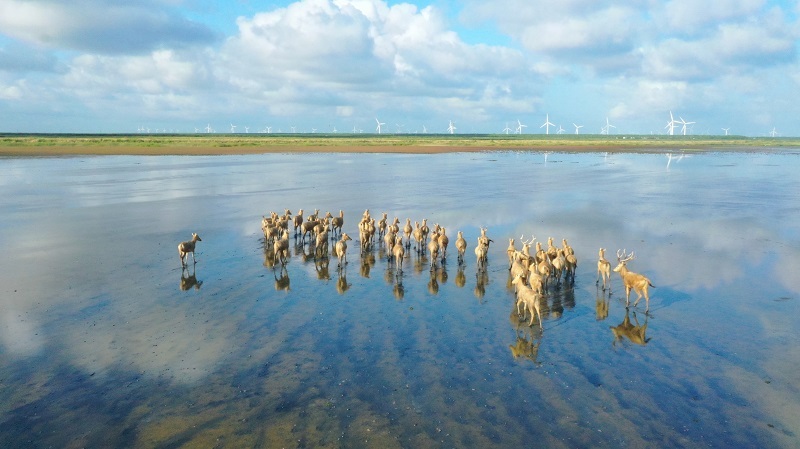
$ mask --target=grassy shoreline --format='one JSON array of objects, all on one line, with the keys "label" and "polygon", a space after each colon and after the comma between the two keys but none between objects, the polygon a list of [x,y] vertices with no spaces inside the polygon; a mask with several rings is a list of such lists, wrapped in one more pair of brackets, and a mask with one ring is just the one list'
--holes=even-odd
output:
[{"label": "grassy shoreline", "polygon": [[293,134],[193,134],[189,135],[175,134],[156,135],[150,134],[102,134],[88,135],[66,134],[0,134],[0,156],[117,155],[205,155],[324,152],[371,153],[403,153],[426,154],[457,152],[494,151],[622,152],[707,151],[793,152],[800,149],[800,138],[753,138],[734,136],[566,135],[427,135]]}]

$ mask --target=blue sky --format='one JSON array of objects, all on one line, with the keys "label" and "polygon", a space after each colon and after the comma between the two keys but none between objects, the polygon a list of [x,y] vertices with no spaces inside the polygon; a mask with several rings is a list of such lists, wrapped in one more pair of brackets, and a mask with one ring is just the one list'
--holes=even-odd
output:
[{"label": "blue sky", "polygon": [[798,50],[800,1],[746,0],[599,1],[595,0],[395,1],[373,0],[229,1],[138,0],[0,0],[0,132],[162,132],[229,131],[270,132],[376,132],[376,117],[383,123],[382,132],[446,132],[451,120],[459,133],[494,133],[525,123],[524,133],[544,133],[545,117],[568,133],[599,133],[609,118],[612,133],[664,134],[670,115],[688,122],[687,134],[733,134],[766,137],[773,129],[781,136],[800,136],[800,68]]}]

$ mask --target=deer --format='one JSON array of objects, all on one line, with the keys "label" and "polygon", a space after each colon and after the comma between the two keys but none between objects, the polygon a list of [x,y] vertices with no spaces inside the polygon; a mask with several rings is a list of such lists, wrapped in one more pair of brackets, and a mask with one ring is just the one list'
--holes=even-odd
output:
[{"label": "deer", "polygon": [[294,236],[295,238],[298,236],[298,232],[300,229],[304,221],[303,214],[304,213],[303,209],[299,209],[297,215],[293,217]]},{"label": "deer", "polygon": [[459,265],[464,264],[464,255],[467,247],[467,243],[463,236],[463,232],[458,230],[457,234],[457,238],[455,244],[458,254],[458,261]]},{"label": "deer", "polygon": [[402,273],[403,260],[405,256],[405,248],[403,244],[403,240],[402,236],[397,235],[395,238],[395,243],[392,248],[392,255],[395,264],[397,268],[397,273]]},{"label": "deer", "polygon": [[646,312],[649,311],[649,298],[648,287],[655,287],[648,278],[640,274],[629,271],[626,265],[627,262],[635,258],[634,251],[627,255],[625,250],[617,250],[618,265],[612,270],[619,273],[622,279],[626,292],[626,309],[629,305],[630,290],[634,290],[637,294],[637,298],[634,304],[634,308],[643,296],[646,300]]},{"label": "deer", "polygon": [[192,237],[191,240],[179,243],[178,248],[179,256],[181,261],[182,267],[186,267],[188,260],[188,254],[191,254],[194,264],[196,264],[195,255],[194,256],[196,242],[203,240],[196,233],[192,233]]},{"label": "deer", "polygon": [[331,232],[333,236],[337,235],[337,230],[340,236],[342,232],[342,228],[344,221],[344,213],[341,209],[339,212],[339,216],[337,217],[332,216],[329,211],[325,216],[331,219]]},{"label": "deer", "polygon": [[598,253],[597,272],[597,276],[596,285],[599,285],[601,278],[602,280],[602,288],[605,292],[608,283],[609,292],[610,290],[610,279],[611,265],[609,261],[605,259],[605,253],[606,249],[601,247]]},{"label": "deer", "polygon": [[286,265],[289,255],[289,251],[288,232],[283,232],[281,236],[273,243],[273,249],[274,257],[273,266],[280,261],[281,265],[284,266]]},{"label": "deer", "polygon": [[347,264],[347,259],[346,255],[347,247],[347,241],[352,240],[347,233],[343,233],[340,241],[336,242],[335,248],[338,259],[339,260],[338,265],[340,268]]},{"label": "deer", "polygon": [[512,281],[512,285],[518,287],[517,294],[517,300],[516,305],[519,313],[522,315],[524,310],[531,314],[531,320],[529,325],[533,325],[534,320],[538,315],[539,326],[542,327],[541,306],[542,308],[542,296],[534,291],[524,283],[523,275],[517,274]]}]

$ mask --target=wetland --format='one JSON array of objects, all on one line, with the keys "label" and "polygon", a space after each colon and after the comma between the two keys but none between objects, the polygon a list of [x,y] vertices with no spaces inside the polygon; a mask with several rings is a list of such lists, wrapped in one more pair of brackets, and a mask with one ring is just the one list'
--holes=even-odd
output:
[{"label": "wetland", "polygon": [[[796,447],[800,442],[800,283],[800,154],[795,149],[753,148],[743,151],[690,151],[650,148],[645,152],[498,150],[426,154],[332,152],[164,156],[121,155],[0,158],[0,406],[0,443],[5,447],[653,447]],[[517,315],[506,255],[507,239],[568,240],[579,260],[574,282],[548,287],[542,327]],[[344,231],[352,236],[344,269],[315,261],[307,247],[290,238],[291,255],[284,270],[274,265],[260,228],[262,215],[286,210],[345,212]],[[401,276],[379,247],[360,255],[356,223],[366,208],[373,214],[442,224],[451,238],[448,260],[431,271],[426,258],[409,250]],[[602,246],[613,266],[618,248],[637,253],[629,268],[652,279],[649,314],[641,304],[627,309],[620,275],[612,273],[610,294],[596,287],[597,250]],[[485,273],[478,272],[473,250],[482,226],[493,240]],[[183,271],[175,246],[197,232],[196,262]],[[453,242],[458,230],[469,242],[464,265],[457,264]]]}]

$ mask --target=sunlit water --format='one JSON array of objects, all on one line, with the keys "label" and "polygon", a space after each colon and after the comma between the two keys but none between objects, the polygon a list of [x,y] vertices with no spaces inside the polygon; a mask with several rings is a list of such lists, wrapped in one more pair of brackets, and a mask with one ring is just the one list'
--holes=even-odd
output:
[{"label": "sunlit water", "polygon": [[[796,154],[628,154],[494,153],[435,155],[271,155],[200,157],[107,157],[0,159],[0,447],[648,447],[797,447],[800,443],[800,231],[800,157]],[[543,329],[517,317],[505,257],[509,238],[568,239],[580,260],[574,284],[548,288]],[[344,230],[353,236],[345,269],[317,264],[307,248],[294,244],[286,271],[273,267],[264,249],[261,216],[286,210],[346,212]],[[433,271],[410,250],[400,277],[380,249],[360,257],[356,223],[366,208],[373,214],[443,224],[451,240],[446,263]],[[613,272],[610,298],[595,286],[597,251],[602,246],[613,263],[618,248],[636,252],[628,267],[652,279],[650,314],[645,314],[644,301],[627,313],[621,279]],[[481,225],[492,239],[487,275],[478,277],[473,250]],[[198,232],[197,264],[182,272],[176,245]],[[614,334],[612,328],[646,326],[645,345]],[[469,243],[465,265],[458,266],[453,242],[460,229]]]}]

